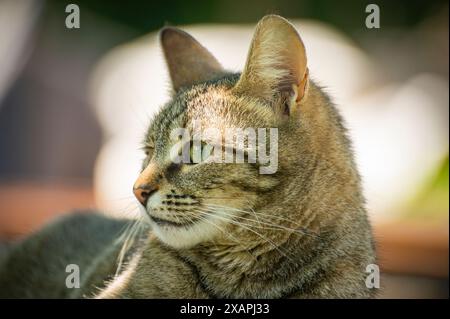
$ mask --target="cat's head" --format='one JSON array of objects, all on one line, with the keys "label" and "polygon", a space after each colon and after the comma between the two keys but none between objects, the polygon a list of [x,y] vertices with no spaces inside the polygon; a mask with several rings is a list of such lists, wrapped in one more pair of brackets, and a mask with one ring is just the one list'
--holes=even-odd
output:
[{"label": "cat's head", "polygon": [[[280,192],[278,188],[291,172],[289,166],[296,158],[290,149],[299,138],[288,133],[299,124],[300,108],[308,93],[308,71],[304,45],[295,28],[286,20],[278,16],[271,15],[263,18],[257,26],[242,74],[233,74],[224,70],[216,59],[192,37],[179,29],[165,27],[160,34],[160,39],[172,82],[173,92],[172,98],[153,119],[144,141],[146,154],[141,173],[134,186],[134,193],[146,210],[155,233],[163,242],[175,247],[190,247],[199,243],[225,237],[236,238],[253,222],[260,222],[256,213],[262,205],[269,206],[279,200]],[[249,154],[244,155],[244,163],[237,163],[233,155],[243,150],[237,145],[231,146],[224,141],[226,134],[242,134],[237,128],[243,130],[243,147],[265,147],[265,152],[270,158],[263,163],[261,148],[253,154],[254,161]],[[217,163],[226,156],[217,154],[215,149],[228,150],[233,158],[230,163]],[[197,144],[180,139],[180,132],[197,136]]]}]

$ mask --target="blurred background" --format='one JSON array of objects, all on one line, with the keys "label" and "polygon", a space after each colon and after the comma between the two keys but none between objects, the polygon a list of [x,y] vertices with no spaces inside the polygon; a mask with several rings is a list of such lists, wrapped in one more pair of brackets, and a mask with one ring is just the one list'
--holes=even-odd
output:
[{"label": "blurred background", "polygon": [[[377,240],[383,298],[448,298],[449,168],[448,150],[449,146],[448,123],[449,99],[448,2],[440,0],[426,1],[386,1],[279,0],[245,1],[234,0],[184,1],[78,1],[0,0],[0,240],[17,239],[40,227],[51,218],[77,208],[97,208],[109,214],[132,217],[138,207],[130,191],[142,158],[139,143],[151,116],[168,98],[169,81],[157,41],[157,30],[165,25],[182,26],[203,43],[230,71],[242,70],[255,23],[265,14],[276,13],[289,18],[296,26],[306,45],[312,78],[325,87],[346,119],[355,148],[357,162],[363,177],[368,206]],[[80,29],[66,29],[66,7],[71,2],[80,7]],[[380,9],[380,29],[366,28],[366,5],[376,3]]]}]

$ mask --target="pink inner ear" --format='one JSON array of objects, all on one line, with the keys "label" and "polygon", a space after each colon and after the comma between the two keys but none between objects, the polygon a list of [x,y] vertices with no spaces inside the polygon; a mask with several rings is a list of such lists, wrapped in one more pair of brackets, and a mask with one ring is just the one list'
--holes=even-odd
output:
[{"label": "pink inner ear", "polygon": [[290,110],[288,101],[284,102],[284,104],[283,115],[288,116],[290,115]]},{"label": "pink inner ear", "polygon": [[309,70],[307,67],[306,70],[305,74],[303,78],[298,86],[298,95],[296,101],[296,102],[300,102],[303,98],[306,93],[307,89],[309,74]]}]

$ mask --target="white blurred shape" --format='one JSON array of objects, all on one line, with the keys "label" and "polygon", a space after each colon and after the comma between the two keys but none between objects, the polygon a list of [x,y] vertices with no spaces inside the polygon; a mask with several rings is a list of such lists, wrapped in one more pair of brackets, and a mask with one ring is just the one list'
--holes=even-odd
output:
[{"label": "white blurred shape", "polygon": [[357,161],[363,178],[370,211],[375,212],[383,218],[391,214],[395,215],[395,210],[400,209],[402,204],[416,194],[420,186],[429,177],[448,151],[448,140],[446,136],[448,131],[448,82],[440,77],[429,74],[422,74],[414,77],[404,84],[392,84],[370,94],[366,94],[362,98],[354,100],[352,107],[343,109],[344,116],[348,122],[354,144]]},{"label": "white blurred shape", "polygon": [[137,176],[136,172],[140,166],[143,159],[141,152],[139,152],[134,141],[126,136],[111,139],[103,145],[97,158],[94,174],[95,187],[94,190],[97,203],[107,214],[125,217],[133,217],[137,212],[138,203],[133,194],[132,187]]}]

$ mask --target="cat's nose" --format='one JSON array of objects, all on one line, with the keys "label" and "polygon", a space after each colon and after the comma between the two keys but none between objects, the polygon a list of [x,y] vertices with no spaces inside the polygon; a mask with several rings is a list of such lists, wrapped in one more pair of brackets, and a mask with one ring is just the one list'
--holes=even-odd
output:
[{"label": "cat's nose", "polygon": [[140,185],[133,187],[133,192],[135,196],[138,200],[143,206],[146,206],[148,199],[152,194],[158,190],[158,187],[152,186],[147,184],[145,185]]},{"label": "cat's nose", "polygon": [[133,187],[133,192],[135,196],[142,205],[146,206],[147,201],[152,194],[159,188],[159,184],[163,175],[159,173],[159,170],[155,163],[150,163],[141,173],[135,183]]}]

